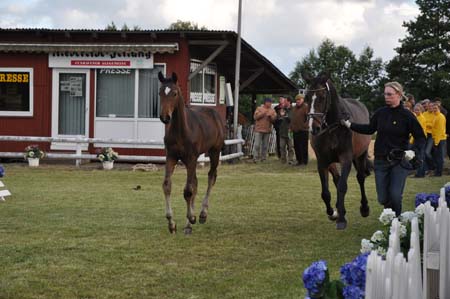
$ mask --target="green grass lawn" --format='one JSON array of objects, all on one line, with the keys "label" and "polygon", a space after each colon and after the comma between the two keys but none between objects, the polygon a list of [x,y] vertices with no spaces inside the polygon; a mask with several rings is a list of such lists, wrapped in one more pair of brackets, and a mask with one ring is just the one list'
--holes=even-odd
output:
[{"label": "green grass lawn", "polygon": [[[301,278],[303,270],[315,260],[324,259],[328,261],[332,279],[338,278],[340,266],[358,256],[361,238],[369,238],[380,226],[378,218],[382,208],[376,201],[373,176],[368,177],[366,186],[372,215],[365,219],[359,215],[359,191],[353,170],[349,182],[349,190],[346,200],[348,227],[345,231],[336,231],[335,224],[327,219],[320,195],[320,182],[313,162],[306,168],[286,166],[271,158],[266,164],[221,164],[216,185],[212,193],[207,224],[194,224],[192,236],[185,236],[182,229],[185,223],[186,205],[182,196],[185,179],[185,169],[178,166],[173,179],[172,201],[175,219],[178,225],[178,234],[172,236],[168,232],[162,188],[163,170],[155,172],[134,172],[128,167],[106,171],[83,165],[79,170],[71,165],[44,165],[36,169],[29,168],[22,164],[4,164],[6,175],[2,180],[13,195],[0,205],[0,298],[208,298],[303,298],[305,294]],[[413,209],[416,192],[437,192],[449,177],[438,178],[408,179],[404,199],[404,211]],[[202,195],[206,188],[208,167],[198,170],[199,186],[196,211],[198,217]],[[142,186],[139,191],[132,190],[138,185]],[[333,203],[335,198],[335,191],[333,187]]]}]

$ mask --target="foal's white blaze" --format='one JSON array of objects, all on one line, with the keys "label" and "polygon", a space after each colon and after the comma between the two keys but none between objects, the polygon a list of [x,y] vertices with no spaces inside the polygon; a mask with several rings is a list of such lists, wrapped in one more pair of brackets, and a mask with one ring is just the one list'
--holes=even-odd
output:
[{"label": "foal's white blaze", "polygon": [[[315,92],[312,97],[312,101],[310,111],[311,114],[315,113],[315,111],[314,107],[316,98],[317,98]],[[313,117],[310,117],[309,120],[309,131],[312,132]]]},{"label": "foal's white blaze", "polygon": [[170,92],[171,90],[171,88],[167,87],[166,87],[164,91],[167,96]]}]

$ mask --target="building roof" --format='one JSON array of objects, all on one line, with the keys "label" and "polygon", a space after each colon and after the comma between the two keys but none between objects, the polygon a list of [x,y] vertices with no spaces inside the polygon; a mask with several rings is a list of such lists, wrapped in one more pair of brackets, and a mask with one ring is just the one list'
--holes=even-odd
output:
[{"label": "building roof", "polygon": [[[212,55],[216,55],[212,61],[218,65],[220,73],[225,75],[228,82],[234,83],[237,33],[233,31],[193,30],[109,30],[87,29],[48,29],[42,28],[30,29],[0,29],[0,51],[29,52],[51,52],[67,50],[78,51],[106,51],[114,47],[127,51],[128,50],[139,51],[143,50],[155,53],[172,53],[178,50],[177,40],[184,39],[188,41],[191,59],[207,60]],[[241,39],[240,93],[269,94],[297,92],[298,87],[272,63],[243,39]]]}]

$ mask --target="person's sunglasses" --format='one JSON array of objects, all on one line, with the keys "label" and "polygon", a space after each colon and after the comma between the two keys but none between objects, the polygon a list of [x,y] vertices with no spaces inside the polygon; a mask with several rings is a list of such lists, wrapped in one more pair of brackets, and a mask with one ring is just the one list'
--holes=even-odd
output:
[{"label": "person's sunglasses", "polygon": [[393,93],[384,93],[384,96],[392,96],[395,94]]}]

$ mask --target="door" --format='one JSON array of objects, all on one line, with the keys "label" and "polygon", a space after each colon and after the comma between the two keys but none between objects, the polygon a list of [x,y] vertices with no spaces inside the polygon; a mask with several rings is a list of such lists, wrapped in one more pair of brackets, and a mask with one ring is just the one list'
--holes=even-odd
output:
[{"label": "door", "polygon": [[[88,137],[89,129],[89,69],[53,69],[52,104],[52,137]],[[76,144],[62,143],[52,143],[51,149],[76,149]],[[88,144],[83,144],[82,149],[87,149]]]}]

